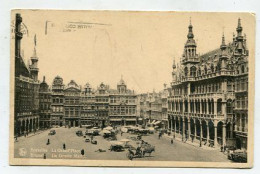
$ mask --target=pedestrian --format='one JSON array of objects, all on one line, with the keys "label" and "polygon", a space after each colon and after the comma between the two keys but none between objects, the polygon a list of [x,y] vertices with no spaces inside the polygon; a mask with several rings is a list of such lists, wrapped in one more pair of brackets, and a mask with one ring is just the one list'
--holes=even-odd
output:
[{"label": "pedestrian", "polygon": [[81,155],[84,156],[84,149],[81,150]]},{"label": "pedestrian", "polygon": [[173,144],[173,138],[171,138],[171,144]]},{"label": "pedestrian", "polygon": [[44,153],[43,159],[46,159],[46,154]]},{"label": "pedestrian", "polygon": [[122,137],[123,133],[121,130],[121,135]]},{"label": "pedestrian", "polygon": [[63,148],[65,151],[66,147],[65,143],[63,143],[63,144]]},{"label": "pedestrian", "polygon": [[48,138],[47,143],[48,146],[50,144],[50,140]]}]

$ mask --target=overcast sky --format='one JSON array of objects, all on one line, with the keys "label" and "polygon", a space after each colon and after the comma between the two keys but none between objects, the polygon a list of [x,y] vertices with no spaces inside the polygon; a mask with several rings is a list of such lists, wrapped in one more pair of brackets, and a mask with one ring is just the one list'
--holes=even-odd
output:
[{"label": "overcast sky", "polygon": [[64,79],[64,83],[68,84],[71,79],[75,80],[77,84],[84,86],[88,81],[95,88],[102,82],[111,86],[111,88],[115,88],[122,75],[129,88],[139,92],[145,92],[158,91],[162,89],[165,82],[169,85],[172,79],[171,75],[173,58],[178,62],[183,52],[184,46],[187,39],[188,27],[191,18],[193,28],[194,38],[197,43],[197,53],[205,53],[220,46],[223,30],[228,43],[232,40],[233,31],[236,34],[237,21],[240,16],[243,28],[243,33],[247,33],[248,46],[252,50],[254,34],[254,19],[251,14],[226,13],[222,14],[218,13],[187,13],[165,12],[111,12],[107,11],[103,12],[87,11],[31,11],[19,11],[23,18],[23,22],[29,31],[22,40],[22,47],[26,61],[27,62],[33,52],[34,44],[34,34],[37,34],[37,54],[39,58],[39,80],[44,76],[50,86],[55,76],[59,75]]}]

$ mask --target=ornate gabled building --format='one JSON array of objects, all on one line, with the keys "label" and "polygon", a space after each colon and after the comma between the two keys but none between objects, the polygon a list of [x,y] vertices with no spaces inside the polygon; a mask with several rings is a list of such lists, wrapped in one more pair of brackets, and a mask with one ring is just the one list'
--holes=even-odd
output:
[{"label": "ornate gabled building", "polygon": [[68,84],[64,90],[64,98],[65,100],[64,105],[64,109],[65,113],[63,118],[63,122],[65,126],[74,126],[72,127],[78,126],[81,124],[80,121],[80,111],[81,107],[80,100],[81,89],[80,88],[74,80],[71,80]]},{"label": "ornate gabled building", "polygon": [[36,54],[36,36],[35,39],[34,52],[31,58],[31,64],[27,66],[21,54],[21,42],[23,35],[21,29],[22,18],[20,14],[16,14],[15,23],[15,87],[14,102],[15,100],[14,107],[14,134],[17,136],[30,133],[39,129],[39,89],[38,72],[39,70],[37,66],[38,58]]},{"label": "ornate gabled building", "polygon": [[97,116],[95,104],[96,101],[95,96],[95,92],[89,83],[86,83],[82,92],[81,93],[81,118],[80,116],[81,124],[84,125],[92,125],[95,121],[95,119]]},{"label": "ornate gabled building", "polygon": [[39,96],[39,108],[40,124],[40,128],[43,129],[50,128],[51,116],[51,94],[52,96],[51,91],[48,84],[47,84],[45,80],[45,76],[44,75],[42,83],[40,83]]},{"label": "ornate gabled building", "polygon": [[109,109],[109,86],[104,84],[103,81],[98,88],[95,94],[95,100],[96,116],[94,121],[94,125],[103,127],[109,124],[109,119],[108,115]]},{"label": "ornate gabled building", "polygon": [[64,111],[64,87],[63,80],[60,76],[56,76],[53,81],[52,86],[52,100],[51,107],[52,111],[51,116],[51,126],[60,126],[64,125],[63,121]]},{"label": "ornate gabled building", "polygon": [[110,90],[109,93],[109,100],[110,98],[109,107],[109,118],[110,124],[115,125],[135,125],[137,122],[137,95],[133,92],[135,91],[127,89],[127,86],[124,80],[121,77],[121,79],[117,85],[117,90]]},{"label": "ornate gabled building", "polygon": [[196,49],[197,45],[194,39],[193,26],[190,24],[184,51],[180,61],[180,65],[175,66],[175,60],[173,63],[172,81],[170,95],[168,98],[168,111],[169,129],[177,136],[181,136],[183,140],[185,139],[198,142],[205,145],[224,146],[229,142],[235,140],[237,148],[246,148],[247,140],[247,101],[248,57],[248,51],[246,45],[246,39],[242,34],[241,22],[239,18],[237,29],[237,36],[234,36],[232,43],[226,44],[224,34],[222,37],[222,41],[219,48],[202,55],[198,56]]}]

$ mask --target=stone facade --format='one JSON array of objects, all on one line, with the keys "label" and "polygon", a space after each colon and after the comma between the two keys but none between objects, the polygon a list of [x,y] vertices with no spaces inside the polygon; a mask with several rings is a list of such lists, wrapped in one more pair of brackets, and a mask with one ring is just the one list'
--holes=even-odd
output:
[{"label": "stone facade", "polygon": [[52,103],[51,96],[51,92],[48,85],[45,80],[45,77],[43,77],[43,80],[41,84],[40,83],[39,98],[39,108],[40,124],[40,128],[43,129],[50,128],[51,114],[51,101]]},{"label": "stone facade", "polygon": [[111,124],[114,125],[133,125],[137,124],[137,96],[134,92],[134,91],[127,89],[127,85],[122,78],[117,85],[117,89],[115,90],[110,90],[109,95],[109,101],[110,99],[109,106],[109,119]]},{"label": "stone facade", "polygon": [[180,64],[176,66],[174,60],[173,67],[171,89],[168,99],[168,111],[169,129],[173,132],[174,136],[181,136],[183,140],[193,141],[197,141],[201,144],[215,147],[226,146],[228,141],[236,139],[236,146],[239,148],[246,148],[247,134],[247,103],[248,55],[248,50],[246,44],[246,37],[242,35],[242,28],[240,19],[238,19],[237,34],[233,36],[233,42],[226,44],[224,34],[219,48],[199,56],[196,50],[197,46],[194,38],[193,27],[190,23],[188,30],[187,41],[184,48],[184,52],[180,60]]},{"label": "stone facade", "polygon": [[29,65],[26,65],[24,60],[21,54],[21,42],[23,35],[21,29],[22,18],[20,14],[16,14],[15,23],[15,87],[14,102],[15,100],[14,107],[14,134],[17,136],[25,135],[31,132],[34,132],[39,129],[39,89],[38,72],[39,70],[37,66],[38,58],[36,54],[36,36],[35,39],[34,51],[32,57],[30,58],[31,62]]}]

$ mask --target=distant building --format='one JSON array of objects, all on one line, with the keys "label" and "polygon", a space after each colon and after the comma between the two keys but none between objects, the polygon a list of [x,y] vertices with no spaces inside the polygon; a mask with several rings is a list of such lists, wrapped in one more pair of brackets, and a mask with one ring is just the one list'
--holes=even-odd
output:
[{"label": "distant building", "polygon": [[174,61],[172,75],[173,79],[171,86],[170,96],[168,98],[168,109],[169,129],[175,134],[189,141],[196,142],[207,145],[213,145],[217,147],[226,145],[227,140],[236,140],[236,144],[237,148],[247,148],[248,102],[248,58],[249,54],[246,44],[246,37],[242,35],[242,28],[240,19],[238,19],[237,36],[234,35],[232,43],[226,44],[224,34],[220,43],[220,47],[200,56],[196,52],[197,45],[194,39],[193,26],[190,24],[188,28],[187,42],[186,42],[180,64],[176,66]]},{"label": "distant building", "polygon": [[102,126],[103,127],[107,125],[108,125],[109,121],[109,114],[108,116],[109,108],[109,86],[108,86],[103,83],[101,83],[97,90],[95,94],[95,102],[96,114],[94,122],[94,125],[98,126]]},{"label": "distant building", "polygon": [[109,93],[109,100],[110,98],[109,107],[109,118],[110,124],[115,125],[135,125],[137,122],[137,96],[134,92],[134,91],[127,89],[127,86],[124,80],[121,77],[121,79],[117,85],[117,89],[115,90],[110,90]]},{"label": "distant building", "polygon": [[96,107],[95,103],[96,103],[95,93],[94,89],[92,89],[91,85],[88,83],[86,83],[82,92],[81,93],[81,112],[80,119],[81,125],[92,125],[97,117]]},{"label": "distant building", "polygon": [[54,80],[53,79],[52,88],[52,100],[51,107],[52,111],[51,116],[51,126],[61,126],[65,125],[63,118],[64,116],[64,87],[63,80],[60,76],[56,76]]},{"label": "distant building", "polygon": [[81,110],[80,97],[81,92],[80,88],[74,80],[71,80],[65,88],[64,91],[64,100],[65,98],[64,107],[64,111],[65,113],[63,119],[66,126],[71,126],[76,127],[80,125],[80,108]]},{"label": "distant building", "polygon": [[45,78],[44,76],[43,79],[42,83],[40,83],[39,96],[39,107],[40,123],[40,127],[41,129],[50,128],[51,122],[51,92],[48,84],[46,83]]},{"label": "distant building", "polygon": [[157,93],[155,91],[151,93],[139,94],[138,96],[140,104],[139,103],[140,111],[140,117],[145,121],[144,124],[147,125],[147,124],[151,126],[157,126],[160,128],[167,129],[168,127],[168,114],[167,110],[168,106],[167,98],[169,94],[169,90],[170,89],[166,88],[166,83],[163,90]]},{"label": "distant building", "polygon": [[38,74],[39,70],[37,65],[38,59],[36,52],[36,36],[35,39],[34,51],[31,60],[31,65],[26,65],[24,60],[21,54],[21,42],[23,35],[21,29],[22,18],[20,14],[16,14],[15,23],[15,88],[14,101],[15,101],[14,105],[15,110],[14,111],[14,134],[18,136],[29,133],[35,131],[39,129],[39,87]]}]

